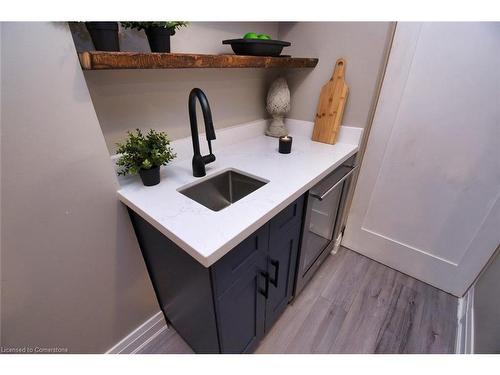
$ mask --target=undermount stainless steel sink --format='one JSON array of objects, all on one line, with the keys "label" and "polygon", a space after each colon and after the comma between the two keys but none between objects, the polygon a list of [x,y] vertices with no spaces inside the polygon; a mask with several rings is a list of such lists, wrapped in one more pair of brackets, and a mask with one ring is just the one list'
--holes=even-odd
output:
[{"label": "undermount stainless steel sink", "polygon": [[250,176],[234,169],[229,169],[206,179],[200,182],[179,188],[178,191],[182,194],[210,209],[214,211],[219,211],[243,198],[263,186],[270,181]]}]

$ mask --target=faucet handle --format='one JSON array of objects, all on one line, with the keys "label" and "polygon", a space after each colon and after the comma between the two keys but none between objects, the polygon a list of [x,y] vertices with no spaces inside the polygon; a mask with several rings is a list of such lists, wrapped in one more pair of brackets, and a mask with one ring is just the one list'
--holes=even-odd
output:
[{"label": "faucet handle", "polygon": [[208,155],[202,156],[203,161],[205,165],[209,163],[214,162],[216,159],[215,155],[211,153]]}]

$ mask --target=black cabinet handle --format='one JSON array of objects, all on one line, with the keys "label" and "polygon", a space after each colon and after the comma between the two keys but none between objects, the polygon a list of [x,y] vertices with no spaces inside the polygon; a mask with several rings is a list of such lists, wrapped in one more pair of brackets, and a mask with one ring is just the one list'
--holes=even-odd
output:
[{"label": "black cabinet handle", "polygon": [[265,289],[263,289],[259,288],[259,293],[265,297],[267,300],[269,296],[269,281],[270,283],[269,277],[269,273],[261,271],[260,270],[260,275],[264,277],[265,279]]},{"label": "black cabinet handle", "polygon": [[275,271],[274,278],[270,280],[270,282],[273,286],[277,288],[278,287],[279,269],[279,261],[277,260],[270,259],[270,262],[273,267],[274,265]]}]

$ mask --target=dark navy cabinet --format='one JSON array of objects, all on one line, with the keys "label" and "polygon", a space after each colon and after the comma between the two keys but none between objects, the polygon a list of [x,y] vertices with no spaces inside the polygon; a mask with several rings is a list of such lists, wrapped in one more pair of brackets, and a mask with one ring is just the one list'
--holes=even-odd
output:
[{"label": "dark navy cabinet", "polygon": [[215,304],[219,334],[219,339],[222,353],[246,353],[252,351],[264,335],[265,310],[266,298],[266,286],[268,289],[267,258],[269,231],[269,225],[264,225],[211,267],[212,279],[215,285]]},{"label": "dark navy cabinet", "polygon": [[302,216],[304,199],[300,198],[271,220],[269,224],[270,228],[270,232],[268,258],[268,267],[271,286],[269,290],[269,297],[266,302],[266,311],[265,330],[268,331],[285,309],[291,299],[294,286],[295,274],[297,258],[302,222]]},{"label": "dark navy cabinet", "polygon": [[285,309],[292,295],[302,222],[302,215],[304,200],[302,196],[283,210],[267,223],[256,231],[209,268],[205,268],[133,211],[129,211],[138,239],[158,300],[167,320],[193,349],[196,353],[250,353],[255,349],[259,342]]},{"label": "dark navy cabinet", "polygon": [[255,264],[242,271],[242,275],[220,296],[216,297],[216,306],[217,322],[219,329],[219,338],[222,353],[243,353],[252,352],[264,334],[265,310],[265,297],[260,291],[261,278],[263,274],[262,268],[265,264]]}]

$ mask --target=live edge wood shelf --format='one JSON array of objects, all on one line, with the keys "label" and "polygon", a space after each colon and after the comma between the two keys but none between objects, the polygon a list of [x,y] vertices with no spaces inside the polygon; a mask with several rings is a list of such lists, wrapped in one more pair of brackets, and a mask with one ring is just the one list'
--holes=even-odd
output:
[{"label": "live edge wood shelf", "polygon": [[87,52],[79,53],[79,57],[82,69],[87,70],[137,69],[172,69],[195,68],[312,68],[316,66],[318,62],[317,58],[270,57],[231,55],[186,54],[176,53],[148,53],[126,52],[111,52],[89,51]]}]

